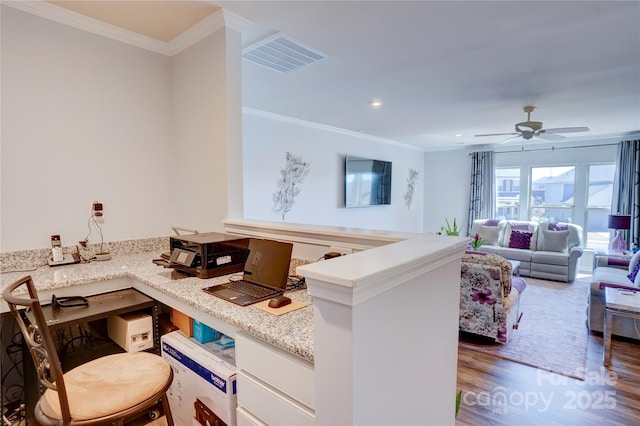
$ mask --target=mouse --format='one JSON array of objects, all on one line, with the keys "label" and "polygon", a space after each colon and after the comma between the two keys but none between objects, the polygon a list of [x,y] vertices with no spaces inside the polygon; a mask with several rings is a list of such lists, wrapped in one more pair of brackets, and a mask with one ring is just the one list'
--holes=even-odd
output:
[{"label": "mouse", "polygon": [[291,303],[291,299],[285,296],[280,295],[269,300],[268,306],[271,308],[279,308],[287,305]]}]

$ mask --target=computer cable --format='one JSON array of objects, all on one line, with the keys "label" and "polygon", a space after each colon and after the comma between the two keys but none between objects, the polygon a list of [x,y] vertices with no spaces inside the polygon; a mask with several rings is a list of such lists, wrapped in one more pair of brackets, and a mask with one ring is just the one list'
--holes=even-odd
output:
[{"label": "computer cable", "polygon": [[293,275],[295,276],[290,276],[289,275],[286,289],[287,291],[291,291],[304,289],[308,288],[306,286],[305,278],[300,276],[297,276]]}]

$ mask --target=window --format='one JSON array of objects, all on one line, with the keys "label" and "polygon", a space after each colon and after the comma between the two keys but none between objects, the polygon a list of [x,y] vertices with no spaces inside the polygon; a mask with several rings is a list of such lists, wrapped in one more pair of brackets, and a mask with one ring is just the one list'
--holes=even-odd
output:
[{"label": "window", "polygon": [[588,187],[586,216],[584,229],[585,233],[585,247],[596,249],[605,249],[609,246],[610,231],[608,228],[608,216],[611,212],[611,208],[615,167],[614,163],[608,164],[592,164],[588,166]]},{"label": "window", "polygon": [[495,172],[496,176],[496,213],[495,217],[499,219],[518,219],[520,203],[520,168],[496,168]]},{"label": "window", "polygon": [[575,166],[555,166],[551,167],[532,167],[530,178],[530,192],[529,219],[538,222],[573,222],[574,208],[575,172]]}]

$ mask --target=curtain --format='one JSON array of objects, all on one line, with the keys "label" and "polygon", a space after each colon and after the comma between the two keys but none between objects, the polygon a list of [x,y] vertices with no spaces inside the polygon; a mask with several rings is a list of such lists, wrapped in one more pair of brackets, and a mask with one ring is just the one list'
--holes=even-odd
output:
[{"label": "curtain", "polygon": [[467,235],[470,235],[471,227],[474,220],[482,218],[493,218],[495,214],[496,201],[495,192],[495,153],[492,151],[472,153],[471,178],[469,212],[467,224]]},{"label": "curtain", "polygon": [[623,231],[623,237],[632,247],[636,246],[640,247],[640,174],[640,140],[629,140],[619,142],[617,152],[616,173],[614,180],[612,202],[612,214],[618,213],[631,215],[631,229],[628,231]]}]

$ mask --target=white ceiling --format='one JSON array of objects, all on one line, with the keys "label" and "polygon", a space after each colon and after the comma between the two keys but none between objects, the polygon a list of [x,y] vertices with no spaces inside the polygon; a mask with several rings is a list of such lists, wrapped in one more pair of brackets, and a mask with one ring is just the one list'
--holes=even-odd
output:
[{"label": "white ceiling", "polygon": [[220,8],[209,2],[187,1],[174,0],[152,1],[111,0],[107,1],[85,0],[62,1],[58,0],[46,0],[50,3],[101,21],[165,42],[169,42],[213,13],[217,12]]},{"label": "white ceiling", "polygon": [[[533,104],[536,108],[530,119],[544,122],[544,128],[588,126],[588,133],[568,133],[566,141],[640,136],[640,1],[465,1],[210,1],[254,23],[243,33],[242,42],[245,47],[277,32],[282,32],[301,42],[330,55],[329,59],[290,73],[279,73],[243,60],[243,103],[245,107],[332,126],[430,150],[461,148],[465,146],[501,142],[505,136],[478,138],[474,134],[514,132],[514,124],[527,119],[522,107]],[[117,2],[119,10],[125,15],[135,12],[125,2]],[[385,102],[380,109],[372,109],[368,101],[379,97]],[[154,22],[154,14],[146,13],[146,22]]]}]

